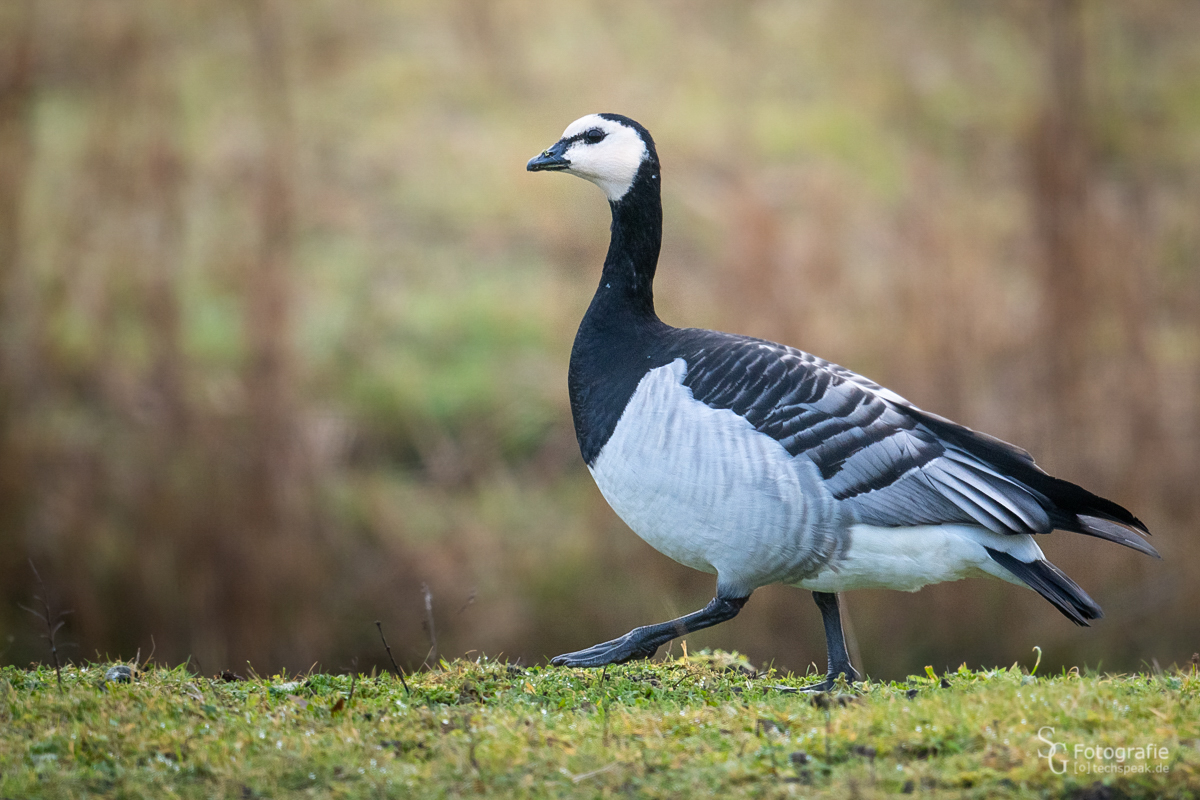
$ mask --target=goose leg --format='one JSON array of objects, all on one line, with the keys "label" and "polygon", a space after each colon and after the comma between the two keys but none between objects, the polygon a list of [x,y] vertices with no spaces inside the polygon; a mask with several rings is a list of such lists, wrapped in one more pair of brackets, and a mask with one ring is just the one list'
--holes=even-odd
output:
[{"label": "goose leg", "polygon": [[552,659],[551,663],[558,666],[583,667],[599,667],[653,656],[660,646],[677,637],[727,621],[738,614],[748,598],[724,598],[717,596],[703,609],[667,622],[636,628],[622,637],[576,652],[560,655]]},{"label": "goose leg", "polygon": [[849,682],[855,682],[861,677],[852,665],[848,654],[841,622],[838,598],[835,593],[813,592],[813,597],[822,614],[827,643],[828,669],[826,679],[821,683],[805,688],[805,692],[819,692],[831,690],[838,676],[844,674]]}]

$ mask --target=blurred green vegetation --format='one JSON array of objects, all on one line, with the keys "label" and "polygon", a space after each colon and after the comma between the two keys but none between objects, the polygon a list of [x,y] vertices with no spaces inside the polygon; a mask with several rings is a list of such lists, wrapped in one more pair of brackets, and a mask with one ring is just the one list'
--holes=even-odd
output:
[{"label": "blurred green vegetation", "polygon": [[[924,407],[1030,448],[1044,467],[1131,507],[1152,529],[1163,563],[1060,534],[1043,547],[1106,608],[1106,621],[1078,631],[1029,591],[979,581],[927,589],[918,595],[863,592],[845,602],[866,672],[887,679],[929,664],[1005,663],[1039,643],[1052,666],[1084,662],[1118,668],[1185,660],[1200,644],[1195,618],[1200,412],[1200,11],[1172,2],[750,2],[316,1],[15,0],[0,9],[0,625],[0,661],[42,659],[37,622],[18,608],[38,594],[73,612],[62,635],[85,655],[148,652],[175,664],[191,655],[206,672],[251,661],[259,671],[382,660],[372,622],[383,619],[402,662],[417,665],[430,654],[421,584],[430,587],[440,653],[483,652],[536,661],[702,605],[712,582],[653,553],[609,512],[578,457],[565,390],[566,357],[608,243],[604,198],[583,182],[524,173],[524,163],[582,113],[617,110],[649,126],[665,166],[666,233],[656,297],[664,320],[776,338],[860,370]],[[797,670],[824,658],[818,615],[802,592],[763,589],[736,622],[692,637]]]}]

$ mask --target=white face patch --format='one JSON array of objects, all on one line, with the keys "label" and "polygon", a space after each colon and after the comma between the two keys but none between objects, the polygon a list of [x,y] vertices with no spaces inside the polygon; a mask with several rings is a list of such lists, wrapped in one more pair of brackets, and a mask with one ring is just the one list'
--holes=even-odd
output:
[{"label": "white face patch", "polygon": [[568,139],[596,128],[604,133],[604,139],[594,144],[581,139],[573,143],[563,155],[571,164],[565,171],[591,181],[604,190],[610,201],[616,202],[628,192],[641,164],[648,154],[646,146],[637,131],[620,123],[592,114],[581,118],[570,124],[564,132],[562,139]]}]

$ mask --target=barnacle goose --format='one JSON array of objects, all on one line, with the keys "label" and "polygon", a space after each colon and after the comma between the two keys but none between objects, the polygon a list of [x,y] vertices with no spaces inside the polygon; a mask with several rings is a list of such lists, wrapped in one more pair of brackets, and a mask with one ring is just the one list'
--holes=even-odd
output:
[{"label": "barnacle goose", "polygon": [[1028,452],[917,408],[898,395],[842,367],[790,347],[750,337],[666,325],[655,314],[652,289],[662,233],[661,167],[650,132],[628,117],[606,113],[585,116],[569,125],[560,140],[527,163],[528,171],[563,171],[585,178],[604,189],[612,212],[611,239],[599,285],[577,332],[568,369],[573,422],[583,457],[604,497],[630,528],[660,552],[687,566],[717,575],[716,597],[703,609],[552,660],[552,664],[592,668],[647,657],[673,638],[732,619],[758,587],[779,582],[811,590],[824,619],[829,674],[814,690],[828,689],[839,674],[857,680],[843,637],[837,593],[871,586],[914,591],[930,583],[988,575],[1034,589],[1078,626],[1103,616],[1100,608],[1076,583],[1045,559],[1033,536],[1063,529],[1112,541],[1158,558],[1158,553],[1140,537],[1148,529],[1126,509],[1039,469]]}]

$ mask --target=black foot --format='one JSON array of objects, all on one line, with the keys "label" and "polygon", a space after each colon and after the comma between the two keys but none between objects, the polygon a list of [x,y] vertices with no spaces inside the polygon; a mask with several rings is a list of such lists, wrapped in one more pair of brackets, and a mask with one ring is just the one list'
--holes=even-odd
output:
[{"label": "black foot", "polygon": [[637,628],[624,636],[577,652],[560,655],[550,660],[553,665],[562,666],[592,668],[652,657],[660,646],[677,637],[718,624],[736,616],[748,598],[728,598],[716,597],[703,609],[672,621]]},{"label": "black foot", "polygon": [[848,673],[844,672],[836,675],[831,674],[827,675],[825,679],[819,683],[804,687],[800,689],[801,692],[814,694],[824,692],[832,692],[836,687],[838,678],[843,677],[848,684],[854,684],[861,681],[861,677],[856,670],[851,667]]},{"label": "black foot", "polygon": [[644,629],[639,628],[617,639],[595,645],[583,650],[554,657],[551,661],[552,665],[573,667],[594,668],[652,657],[657,651],[659,644],[645,641],[645,637],[639,634]]},{"label": "black foot", "polygon": [[815,694],[833,691],[835,684],[831,679],[827,678],[825,680],[817,684],[803,687],[798,690],[802,693]]}]

